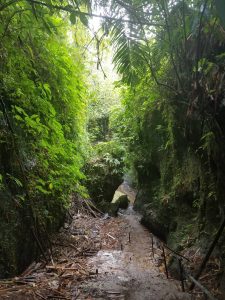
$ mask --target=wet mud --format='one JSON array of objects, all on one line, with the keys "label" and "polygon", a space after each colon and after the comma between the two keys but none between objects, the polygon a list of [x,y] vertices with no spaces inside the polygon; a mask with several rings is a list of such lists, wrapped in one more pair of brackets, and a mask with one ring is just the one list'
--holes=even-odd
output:
[{"label": "wet mud", "polygon": [[[118,223],[120,227],[120,239],[116,246],[106,250],[103,245],[101,250],[95,256],[88,259],[88,263],[92,270],[96,270],[97,276],[82,283],[80,287],[83,296],[78,299],[96,299],[100,300],[107,299],[142,300],[153,300],[194,299],[191,295],[184,293],[180,291],[180,283],[172,279],[167,280],[161,262],[162,258],[160,254],[155,254],[154,259],[151,250],[151,237],[149,231],[140,224],[140,215],[133,211],[132,205],[134,194],[130,191],[131,204],[127,210],[122,212],[113,222]],[[113,223],[111,230],[108,234],[113,240]],[[129,192],[127,185],[124,192]],[[124,191],[123,187],[119,189]]]}]

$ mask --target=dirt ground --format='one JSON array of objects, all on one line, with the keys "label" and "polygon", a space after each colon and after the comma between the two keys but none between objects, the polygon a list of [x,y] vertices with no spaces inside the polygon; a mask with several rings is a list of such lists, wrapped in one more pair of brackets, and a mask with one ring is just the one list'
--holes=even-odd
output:
[{"label": "dirt ground", "polygon": [[[104,299],[151,300],[169,299],[167,300],[178,299],[191,299],[190,295],[180,292],[180,287],[179,283],[173,280],[167,280],[165,275],[161,266],[161,257],[157,253],[153,259],[151,251],[151,240],[149,232],[139,223],[139,216],[132,211],[132,206],[125,215],[121,215],[118,219],[114,220],[119,226],[122,236],[116,246],[110,249],[104,248],[98,252],[96,256],[88,259],[88,263],[94,268],[98,270],[98,276],[90,280],[84,282],[80,287],[84,294],[80,299]],[[112,227],[108,234],[114,238]],[[109,230],[111,228],[107,226]]]},{"label": "dirt ground", "polygon": [[0,281],[0,299],[15,300],[26,299],[30,300],[37,299],[45,299],[98,300],[102,299],[149,300],[195,299],[195,297],[181,292],[180,283],[172,279],[167,280],[163,266],[161,252],[156,249],[153,258],[151,247],[151,233],[139,223],[140,217],[131,207],[136,193],[125,184],[119,190],[128,194],[131,204],[126,211],[121,211],[116,219],[106,216],[99,216],[95,218],[86,212],[81,211],[71,216],[71,222],[66,223],[61,231],[53,240],[53,248],[49,255],[50,259],[48,262],[41,260],[32,264],[19,276],[11,279]]}]

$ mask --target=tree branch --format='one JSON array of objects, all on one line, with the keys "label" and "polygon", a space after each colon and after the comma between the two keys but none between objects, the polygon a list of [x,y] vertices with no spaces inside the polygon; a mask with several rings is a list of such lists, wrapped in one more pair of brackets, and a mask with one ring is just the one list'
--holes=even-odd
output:
[{"label": "tree branch", "polygon": [[[70,5],[64,6],[58,5],[54,5],[39,1],[35,0],[31,0],[28,2],[35,4],[46,7],[50,9],[54,9],[64,11],[71,13],[76,13],[79,15],[80,15],[99,18],[108,20],[113,21],[127,23],[135,24],[139,24],[139,23],[132,20],[120,18],[110,17],[112,16],[100,15],[92,13],[83,12],[79,10],[75,9]],[[22,0],[13,0],[0,7],[0,11],[4,10],[7,7],[14,3],[24,1]],[[163,26],[163,24],[160,24],[152,22],[141,22],[142,25],[154,26],[159,27]]]},{"label": "tree branch", "polygon": [[8,2],[1,6],[0,7],[0,13],[2,11],[9,6],[22,0],[12,0]]}]

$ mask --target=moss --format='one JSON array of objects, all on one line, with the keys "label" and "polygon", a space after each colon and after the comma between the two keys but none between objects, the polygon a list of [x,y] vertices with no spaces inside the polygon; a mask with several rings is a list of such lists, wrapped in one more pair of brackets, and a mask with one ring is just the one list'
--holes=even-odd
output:
[{"label": "moss", "polygon": [[[196,134],[190,133],[182,136],[182,128],[184,129],[186,125],[183,120],[178,109],[167,105],[162,105],[159,111],[153,108],[146,114],[141,131],[142,142],[141,147],[137,146],[132,150],[137,152],[132,157],[134,165],[136,169],[138,181],[138,193],[134,204],[134,208],[142,212],[144,216],[142,222],[153,230],[157,235],[167,239],[172,248],[181,247],[195,242],[197,238],[204,239],[201,236],[201,231],[205,231],[212,234],[218,226],[220,220],[219,199],[223,199],[223,190],[219,186],[219,177],[212,173],[212,162],[209,162],[208,156],[203,153],[199,145],[201,137],[199,132],[200,128],[197,122],[193,123],[191,130],[196,129]],[[189,143],[192,138],[194,143]],[[161,119],[161,125],[157,124]],[[158,131],[158,136],[154,135]]]},{"label": "moss", "polygon": [[123,209],[127,209],[129,204],[129,200],[127,195],[123,195],[119,197],[115,203],[117,204],[119,208]]},{"label": "moss", "polygon": [[119,186],[123,181],[123,166],[124,168],[123,159],[123,148],[119,147],[116,143],[108,142],[103,143],[99,143],[95,146],[93,156],[86,165],[85,169],[86,179],[84,185],[86,186],[91,197],[96,203],[97,205],[103,201],[107,202],[111,202],[113,198],[115,192]]},{"label": "moss", "polygon": [[103,200],[99,203],[98,204],[99,209],[105,213],[107,213],[112,216],[117,216],[118,212],[120,208],[122,209],[126,209],[128,207],[129,203],[129,201],[127,195],[122,195],[116,200],[118,201],[112,202],[110,203]]}]

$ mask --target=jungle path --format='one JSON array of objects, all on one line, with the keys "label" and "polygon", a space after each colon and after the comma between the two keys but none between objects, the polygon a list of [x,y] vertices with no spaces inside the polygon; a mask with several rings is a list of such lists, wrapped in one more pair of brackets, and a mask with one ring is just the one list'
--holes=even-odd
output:
[{"label": "jungle path", "polygon": [[164,271],[160,251],[156,252],[153,259],[151,251],[151,237],[149,231],[139,223],[141,215],[133,211],[132,206],[135,194],[126,183],[119,188],[118,192],[128,194],[131,204],[128,209],[120,212],[118,218],[102,217],[94,217],[86,212],[80,210],[72,215],[70,222],[66,223],[59,233],[55,237],[52,242],[53,248],[48,262],[41,260],[30,265],[20,276],[0,282],[0,299],[17,300],[53,299],[82,300],[105,300],[109,299],[130,300],[159,300],[194,299],[188,294],[180,292],[180,283],[172,279],[167,280]]},{"label": "jungle path", "polygon": [[179,291],[179,283],[173,280],[167,280],[163,271],[155,265],[159,264],[160,256],[156,254],[154,260],[151,251],[151,240],[149,232],[139,222],[140,216],[132,210],[132,206],[127,210],[124,214],[113,220],[114,224],[111,223],[111,229],[107,226],[110,231],[108,235],[111,239],[116,238],[113,236],[114,226],[121,235],[118,243],[115,243],[115,247],[110,249],[104,248],[98,252],[96,256],[90,258],[88,262],[92,268],[98,270],[98,276],[82,284],[81,289],[91,298],[80,298],[83,299],[96,299],[101,300],[105,299],[138,300],[154,300],[191,299],[190,295],[183,293]]},{"label": "jungle path", "polygon": [[100,300],[107,299],[134,300],[154,300],[191,299],[190,295],[180,292],[180,285],[177,281],[171,280],[167,280],[163,270],[160,252],[156,253],[153,259],[151,248],[151,239],[150,232],[143,226],[140,223],[141,216],[133,210],[133,203],[135,199],[135,192],[125,181],[115,193],[115,197],[119,197],[122,194],[127,194],[131,204],[128,209],[119,214],[118,218],[113,218],[106,223],[102,230],[113,243],[109,246],[107,243],[103,243],[100,251],[93,257],[87,260],[92,269],[96,269],[98,274],[93,280],[88,280],[81,285],[82,291],[87,293],[90,299],[96,299]]}]

